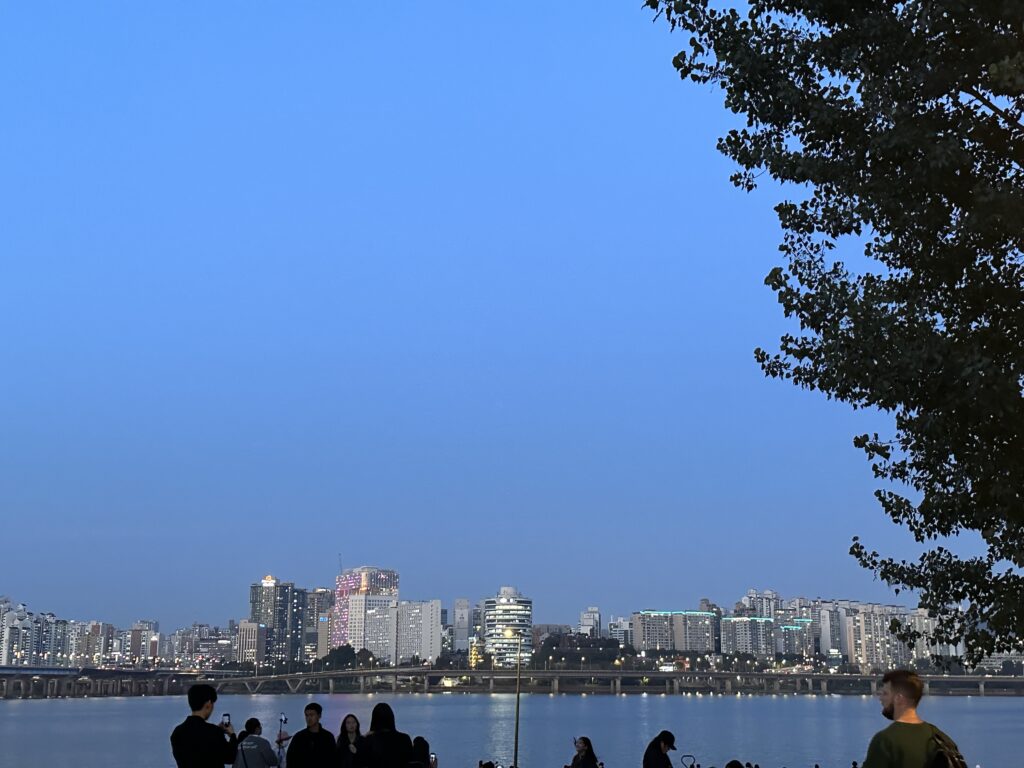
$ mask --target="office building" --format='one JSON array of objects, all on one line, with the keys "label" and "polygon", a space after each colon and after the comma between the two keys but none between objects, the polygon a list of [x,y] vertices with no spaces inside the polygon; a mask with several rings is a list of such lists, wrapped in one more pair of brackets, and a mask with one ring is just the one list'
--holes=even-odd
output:
[{"label": "office building", "polygon": [[595,638],[602,637],[602,626],[601,613],[598,607],[594,606],[590,606],[584,611],[580,613],[579,625],[577,629],[578,633]]},{"label": "office building", "polygon": [[402,664],[417,660],[421,662],[433,662],[440,655],[442,639],[441,604],[440,599],[429,601],[402,601],[391,609],[394,628],[394,646],[393,663]]},{"label": "office building", "polygon": [[533,648],[532,635],[532,600],[523,596],[513,587],[503,586],[495,597],[485,598],[483,609],[483,634],[486,652],[492,656],[494,667],[515,667],[517,663],[517,649],[521,649],[521,657],[524,662],[528,661]]},{"label": "office building", "polygon": [[265,626],[267,631],[270,661],[303,661],[305,657],[304,643],[307,596],[306,589],[296,588],[292,582],[283,582],[268,574],[258,583],[252,584],[250,588],[250,621]]},{"label": "office building", "polygon": [[358,595],[395,598],[396,603],[399,595],[399,577],[397,571],[369,566],[361,566],[356,568],[343,570],[336,578],[333,614],[331,629],[331,647],[335,648],[349,643],[357,652],[361,647],[354,638],[361,635],[350,635],[349,597]]},{"label": "office building", "polygon": [[469,648],[470,634],[470,626],[471,616],[469,599],[463,598],[459,598],[454,601],[453,620],[453,650],[457,652],[468,652]]},{"label": "office building", "polygon": [[244,620],[238,623],[237,634],[237,642],[236,659],[242,663],[252,663],[258,666],[267,663],[267,628],[265,624]]}]

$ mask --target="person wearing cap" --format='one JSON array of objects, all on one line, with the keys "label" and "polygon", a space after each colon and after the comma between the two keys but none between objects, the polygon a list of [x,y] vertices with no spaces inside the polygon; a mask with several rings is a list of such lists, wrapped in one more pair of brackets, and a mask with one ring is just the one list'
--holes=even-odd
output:
[{"label": "person wearing cap", "polygon": [[672,764],[667,752],[676,749],[674,735],[667,730],[663,730],[649,743],[644,754],[643,759],[642,768],[671,768]]}]

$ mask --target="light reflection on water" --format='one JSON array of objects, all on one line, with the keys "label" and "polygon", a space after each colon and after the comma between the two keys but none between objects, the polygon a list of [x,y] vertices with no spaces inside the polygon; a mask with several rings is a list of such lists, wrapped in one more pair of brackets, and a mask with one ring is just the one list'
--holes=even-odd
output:
[{"label": "light reflection on water", "polygon": [[[885,725],[875,700],[866,696],[668,696],[662,695],[592,696],[532,694],[523,696],[520,731],[520,764],[526,768],[558,768],[572,760],[572,738],[587,734],[607,768],[638,768],[645,745],[662,728],[675,732],[680,755],[691,752],[704,767],[720,766],[733,757],[769,768],[811,768],[815,762],[823,768],[848,768],[852,759],[862,761],[869,737]],[[188,714],[184,696],[61,700],[0,701],[0,766],[73,766],[105,768],[166,768],[173,766],[168,741],[170,730]],[[280,711],[287,713],[291,732],[303,727],[302,706],[315,699],[324,706],[324,724],[336,734],[343,715],[353,711],[366,729],[373,705],[382,700],[393,704],[400,730],[426,737],[439,758],[439,768],[475,768],[479,760],[492,759],[508,766],[512,756],[515,699],[512,694],[340,694],[332,696],[221,696],[215,713],[230,712],[237,727],[251,716],[260,718],[266,734],[275,730]],[[993,768],[1016,765],[1024,751],[1024,698],[945,697],[924,699],[920,713],[956,738],[970,764]]]}]

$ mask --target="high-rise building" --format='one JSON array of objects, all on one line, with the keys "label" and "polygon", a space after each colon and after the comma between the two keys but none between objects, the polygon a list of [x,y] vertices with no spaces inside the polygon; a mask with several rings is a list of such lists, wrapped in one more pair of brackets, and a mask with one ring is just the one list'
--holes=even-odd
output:
[{"label": "high-rise building", "polygon": [[597,638],[602,636],[602,626],[601,614],[599,608],[595,606],[590,606],[580,613],[580,618],[577,633]]},{"label": "high-rise building", "polygon": [[681,651],[693,651],[701,653],[714,653],[715,651],[719,620],[715,613],[702,611],[677,611],[672,613],[672,635],[675,649]]},{"label": "high-rise building", "polygon": [[484,635],[484,618],[485,600],[480,600],[478,604],[471,609],[470,618],[470,637],[483,639]]},{"label": "high-rise building", "polygon": [[632,614],[631,624],[635,649],[639,651],[669,649],[673,648],[671,617],[670,612],[665,611],[643,610]]},{"label": "high-rise building", "polygon": [[721,653],[731,654],[746,653],[761,658],[774,658],[775,648],[774,622],[773,618],[751,616],[733,616],[721,618]]},{"label": "high-rise building", "polygon": [[845,656],[844,649],[845,643],[844,638],[842,616],[845,616],[845,609],[840,608],[835,602],[822,602],[819,611],[819,634],[817,640],[818,652],[827,657]]},{"label": "high-rise building", "polygon": [[331,647],[335,648],[349,643],[357,652],[360,648],[354,639],[350,637],[349,626],[350,622],[348,612],[349,608],[348,597],[355,595],[383,596],[397,599],[399,592],[399,576],[397,571],[368,566],[363,566],[344,570],[336,578],[334,604],[331,631]]},{"label": "high-rise building", "polygon": [[470,632],[470,607],[469,600],[465,598],[459,598],[454,601],[453,632],[453,649],[457,652],[468,652],[469,648]]},{"label": "high-rise building", "polygon": [[532,651],[532,600],[523,596],[513,587],[504,586],[499,589],[498,596],[484,599],[483,628],[486,652],[492,655],[494,667],[515,667],[517,663],[517,649],[521,648],[522,660],[527,662]]},{"label": "high-rise building", "polygon": [[66,620],[57,618],[53,613],[44,613],[34,616],[34,649],[33,656],[37,665],[42,666],[68,666],[68,627],[70,623]]},{"label": "high-rise building", "polygon": [[904,666],[909,663],[911,656],[910,649],[894,635],[890,629],[893,619],[902,621],[907,619],[907,609],[902,606],[861,603],[849,610],[843,622],[849,650],[849,661],[860,666],[861,671],[866,674]]},{"label": "high-rise building", "polygon": [[713,614],[715,616],[714,625],[715,636],[714,639],[714,652],[721,653],[721,619],[724,613],[721,607],[711,601],[707,598],[701,598],[698,609],[699,611]]},{"label": "high-rise building", "polygon": [[320,658],[328,652],[329,648],[321,654],[319,641],[321,628],[319,619],[321,615],[328,613],[334,605],[335,594],[333,589],[321,587],[307,591],[305,616],[304,649],[306,659]]},{"label": "high-rise building", "polygon": [[[397,605],[397,597],[383,595],[353,594],[346,598],[345,613],[348,621],[347,640],[355,651],[366,649],[382,662],[391,662],[394,654],[394,624],[390,609]],[[335,609],[341,604],[336,601]]]},{"label": "high-rise building", "polygon": [[395,634],[394,645],[395,651],[393,660],[395,664],[407,663],[415,658],[423,662],[432,662],[441,654],[442,628],[440,599],[429,601],[404,601],[391,608]]},{"label": "high-rise building", "polygon": [[0,666],[31,666],[35,664],[35,633],[36,627],[32,614],[28,612],[24,604],[20,604],[4,612],[3,623],[0,627]]},{"label": "high-rise building", "polygon": [[795,618],[789,623],[775,626],[774,630],[776,643],[776,652],[786,655],[795,655],[810,658],[814,656],[814,648],[813,621],[808,618]]},{"label": "high-rise building", "polygon": [[269,661],[304,661],[305,620],[307,601],[306,589],[296,588],[292,582],[283,582],[268,574],[258,583],[252,584],[250,588],[250,621],[259,624],[263,624],[267,629],[269,652]]},{"label": "high-rise building", "polygon": [[237,649],[236,656],[239,662],[245,663],[264,664],[267,659],[267,626],[256,622],[244,620],[238,623],[237,638]]},{"label": "high-rise building", "polygon": [[911,653],[914,659],[926,659],[932,656],[961,656],[964,650],[962,644],[956,646],[931,644],[928,638],[937,628],[938,620],[930,616],[926,609],[916,608],[903,621],[908,624],[916,631],[923,634],[915,643]]},{"label": "high-rise building", "polygon": [[619,642],[620,646],[634,646],[634,639],[631,620],[624,617],[613,617],[609,620],[608,629],[608,637]]},{"label": "high-rise building", "polygon": [[321,614],[317,617],[317,643],[316,658],[325,658],[331,651],[330,636],[331,624],[333,620],[333,611],[329,611]]},{"label": "high-rise building", "polygon": [[669,649],[707,653],[715,652],[718,618],[714,613],[706,611],[659,611],[645,610],[633,614],[632,623],[634,646],[637,650],[664,650]]},{"label": "high-rise building", "polygon": [[741,601],[752,611],[752,615],[758,617],[775,619],[776,611],[781,607],[781,601],[778,593],[772,590],[766,590],[759,592],[754,589],[750,589]]}]

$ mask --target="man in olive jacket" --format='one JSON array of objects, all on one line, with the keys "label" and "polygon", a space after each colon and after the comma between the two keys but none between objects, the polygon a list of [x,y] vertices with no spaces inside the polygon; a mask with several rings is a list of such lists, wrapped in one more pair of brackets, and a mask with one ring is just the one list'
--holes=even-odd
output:
[{"label": "man in olive jacket", "polygon": [[908,670],[896,670],[885,673],[879,695],[883,716],[893,721],[891,725],[879,732],[872,738],[862,768],[929,768],[941,747],[948,746],[959,756],[955,743],[945,734],[936,727],[924,721],[917,715],[916,708],[923,694],[924,684],[917,674]]}]

